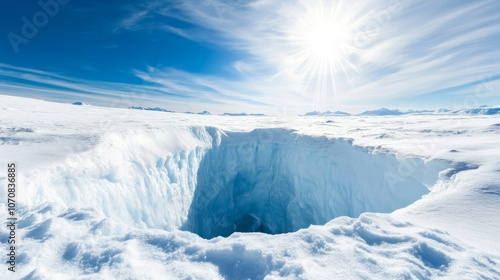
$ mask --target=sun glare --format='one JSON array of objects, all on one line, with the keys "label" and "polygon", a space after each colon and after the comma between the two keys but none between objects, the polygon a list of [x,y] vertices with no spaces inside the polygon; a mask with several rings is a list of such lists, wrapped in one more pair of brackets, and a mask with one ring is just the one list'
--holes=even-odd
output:
[{"label": "sun glare", "polygon": [[361,20],[355,19],[352,10],[340,5],[341,1],[319,1],[302,2],[304,6],[298,13],[293,26],[289,31],[288,40],[290,44],[290,51],[288,59],[288,67],[295,77],[302,82],[303,86],[308,88],[304,92],[314,90],[316,102],[320,103],[325,95],[334,95],[336,86],[340,79],[349,79],[349,71],[358,71],[350,60],[350,56],[358,52],[353,43],[355,34],[354,30]]},{"label": "sun glare", "polygon": [[313,30],[312,30],[306,35],[307,45],[308,50],[310,53],[311,57],[316,57],[316,59],[337,59],[343,55],[343,45],[348,37],[349,35],[346,30],[346,29],[334,23],[326,23],[322,26],[318,26]]}]

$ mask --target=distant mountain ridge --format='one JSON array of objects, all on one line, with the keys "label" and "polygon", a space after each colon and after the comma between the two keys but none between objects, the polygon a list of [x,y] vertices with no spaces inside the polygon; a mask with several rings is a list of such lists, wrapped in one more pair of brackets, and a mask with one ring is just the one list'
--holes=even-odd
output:
[{"label": "distant mountain ridge", "polygon": [[[500,114],[500,106],[495,106],[484,105],[473,108],[454,110],[443,108],[436,110],[414,110],[402,111],[398,109],[394,109],[382,108],[374,110],[369,110],[356,115],[341,111],[337,111],[333,112],[329,111],[322,112],[318,111],[312,111],[299,116],[349,116],[353,115],[364,116],[390,116],[409,115],[426,114],[424,115],[439,114],[446,115],[446,114],[469,115],[493,115]],[[175,111],[169,110],[159,107],[132,106],[127,108],[129,109],[166,112],[171,113],[176,113]],[[268,116],[265,114],[240,113],[223,113],[219,116]],[[183,112],[186,114],[211,115],[210,111],[203,111],[198,113],[190,112]],[[91,105],[84,102],[79,101],[71,103],[72,105],[83,106],[87,106]]]},{"label": "distant mountain ridge", "polygon": [[366,111],[360,114],[361,115],[376,115],[380,116],[391,115],[401,115],[406,114],[396,109],[395,110],[391,110],[386,108],[381,108],[377,110],[367,111]]},{"label": "distant mountain ridge", "polygon": [[322,112],[316,111],[312,111],[307,113],[303,115],[306,116],[349,116],[350,114],[345,112],[339,111],[332,112],[330,111]]},{"label": "distant mountain ridge", "polygon": [[175,113],[175,111],[173,111],[158,107],[140,107],[132,106],[127,109],[130,109],[140,110],[157,111],[166,112]]},{"label": "distant mountain ridge", "polygon": [[399,115],[422,114],[447,114],[470,115],[491,115],[500,114],[500,107],[486,106],[481,106],[479,107],[470,109],[452,110],[447,109],[443,108],[436,110],[411,110],[404,112],[396,109],[392,110],[391,109],[383,108],[376,110],[370,111],[366,111],[358,115],[376,115],[380,116]]}]

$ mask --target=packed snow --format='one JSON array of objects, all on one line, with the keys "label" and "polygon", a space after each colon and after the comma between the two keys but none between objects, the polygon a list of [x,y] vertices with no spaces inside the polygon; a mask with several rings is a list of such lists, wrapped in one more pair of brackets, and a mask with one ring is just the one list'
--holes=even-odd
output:
[{"label": "packed snow", "polygon": [[[297,117],[246,116],[239,117],[175,113],[61,104],[10,96],[0,96],[0,150],[1,158],[0,185],[7,186],[6,165],[13,160],[18,166],[18,197],[17,261],[15,274],[2,268],[0,279],[340,279],[500,279],[500,244],[498,240],[500,205],[500,115],[479,115],[319,116]],[[7,227],[1,227],[0,232],[2,246],[7,253]],[[0,193],[2,209],[6,209],[7,188],[1,187]],[[0,211],[0,218],[6,221],[7,211]]]}]

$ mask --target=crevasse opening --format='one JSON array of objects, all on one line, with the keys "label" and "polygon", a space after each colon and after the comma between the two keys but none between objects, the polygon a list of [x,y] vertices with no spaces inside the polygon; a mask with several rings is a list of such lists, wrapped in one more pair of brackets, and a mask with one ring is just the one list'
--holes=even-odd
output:
[{"label": "crevasse opening", "polygon": [[406,206],[421,198],[438,179],[440,172],[450,167],[449,163],[438,161],[425,162],[417,158],[399,159],[393,155],[373,153],[366,149],[353,146],[348,140],[303,136],[282,129],[267,129],[244,133],[229,133],[221,138],[219,143],[207,151],[200,163],[197,173],[197,183],[187,219],[182,228],[197,234],[204,238],[212,238],[218,236],[228,236],[235,232],[262,232],[272,234],[292,232],[313,225],[323,224],[336,217],[343,216],[356,217],[365,212],[380,212],[387,213]]},{"label": "crevasse opening", "polygon": [[[276,234],[295,231],[313,224],[320,225],[340,216],[356,217],[365,212],[390,212],[407,206],[428,193],[430,188],[442,189],[447,186],[446,179],[459,170],[442,161],[426,161],[415,158],[404,159],[355,146],[348,140],[301,135],[285,129],[262,129],[249,132],[223,132],[215,128],[196,127],[172,130],[132,130],[120,134],[112,133],[102,137],[99,144],[92,149],[70,155],[62,162],[26,174],[26,188],[20,189],[20,195],[28,206],[52,201],[67,207],[95,209],[111,220],[138,228],[178,229],[187,230],[206,238],[229,235],[235,232],[261,232]],[[443,186],[435,185],[440,178]]]}]

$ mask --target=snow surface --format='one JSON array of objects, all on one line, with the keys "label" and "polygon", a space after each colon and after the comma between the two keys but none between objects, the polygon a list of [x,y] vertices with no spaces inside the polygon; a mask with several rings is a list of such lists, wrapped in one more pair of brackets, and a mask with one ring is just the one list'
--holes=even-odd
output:
[{"label": "snow surface", "polygon": [[[498,240],[500,207],[500,116],[424,115],[380,116],[240,117],[183,114],[60,104],[17,97],[0,96],[0,141],[1,167],[14,160],[18,165],[19,188],[18,263],[15,275],[2,268],[0,279],[282,279],[421,279],[436,278],[459,279],[500,279],[500,244]],[[0,239],[6,252],[7,230],[1,227]],[[6,186],[5,171],[0,171],[0,185]],[[0,197],[6,198],[6,188],[0,188]],[[0,219],[6,220],[6,211],[0,211]]]}]

